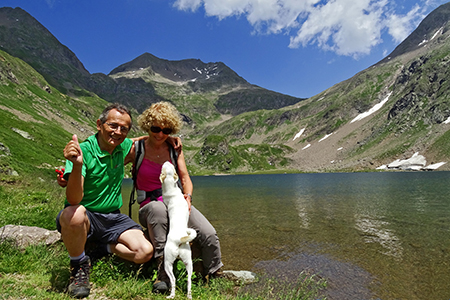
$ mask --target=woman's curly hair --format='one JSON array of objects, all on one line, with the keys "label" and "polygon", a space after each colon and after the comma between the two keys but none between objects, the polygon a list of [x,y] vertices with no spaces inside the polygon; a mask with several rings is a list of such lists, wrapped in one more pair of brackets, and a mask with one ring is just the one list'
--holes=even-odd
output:
[{"label": "woman's curly hair", "polygon": [[173,105],[168,102],[161,101],[153,104],[140,115],[137,120],[138,124],[143,131],[150,132],[150,127],[156,123],[165,128],[172,128],[172,134],[175,134],[181,130],[182,124],[182,119],[180,114],[177,109]]}]

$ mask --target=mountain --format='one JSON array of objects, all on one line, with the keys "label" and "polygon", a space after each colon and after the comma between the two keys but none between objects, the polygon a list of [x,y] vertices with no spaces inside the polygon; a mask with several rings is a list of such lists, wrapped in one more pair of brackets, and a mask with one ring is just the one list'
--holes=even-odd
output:
[{"label": "mountain", "polygon": [[[108,76],[118,84],[118,88],[113,92],[109,89],[105,90],[93,89],[98,95],[110,101],[117,101],[135,107],[138,111],[142,111],[149,106],[149,95],[151,103],[165,99],[180,105],[197,102],[194,107],[185,106],[186,111],[203,109],[201,118],[210,117],[218,113],[237,115],[243,112],[252,111],[260,109],[275,109],[294,104],[304,99],[302,99],[270,91],[249,83],[222,62],[213,62],[205,63],[198,59],[188,59],[176,61],[172,61],[161,59],[149,53],[145,53],[129,62],[121,65],[111,71]],[[205,102],[198,102],[198,97],[206,97]],[[190,120],[199,120],[194,116],[190,116]],[[207,110],[201,108],[212,106]],[[105,86],[100,84],[95,86],[100,87]],[[105,76],[94,74],[96,76]]]},{"label": "mountain", "polygon": [[32,176],[33,180],[54,178],[54,168],[64,165],[62,151],[65,145],[75,133],[82,140],[95,132],[94,124],[100,113],[107,104],[104,100],[95,96],[91,97],[82,97],[72,98],[60,92],[49,84],[46,79],[27,63],[0,50],[0,178],[5,182],[5,175],[11,175]]},{"label": "mountain", "polygon": [[[251,84],[221,62],[205,63],[196,59],[173,61],[161,59],[146,53],[106,74],[89,74],[71,51],[61,44],[33,18],[21,9],[0,8],[0,118],[3,125],[0,129],[0,173],[44,173],[50,175],[50,170],[61,163],[61,150],[73,132],[85,137],[94,130],[95,118],[108,101],[120,101],[130,106],[135,116],[153,102],[163,100],[173,102],[184,116],[185,126],[181,133],[189,170],[193,174],[275,171],[301,171],[318,172],[372,170],[400,159],[406,159],[417,153],[424,156],[428,164],[448,161],[450,157],[450,89],[449,77],[450,53],[450,4],[444,4],[425,18],[415,31],[388,56],[376,64],[308,99],[300,99],[273,92]],[[446,164],[439,170],[450,170],[450,164]],[[143,134],[134,129],[132,135]]]},{"label": "mountain", "polygon": [[20,8],[14,8],[4,7],[0,9],[0,49],[26,62],[41,74],[49,83],[63,92],[71,91],[76,92],[87,87],[90,75],[83,65],[72,51],[62,44],[43,26],[34,18],[25,11]]},{"label": "mountain", "polygon": [[160,76],[173,82],[186,83],[190,86],[193,91],[213,91],[228,87],[237,87],[241,86],[248,87],[250,84],[245,80],[224,64],[220,62],[216,63],[204,63],[198,59],[189,59],[177,61],[171,61],[158,58],[148,52],[129,62],[117,67],[110,72],[109,75],[121,73],[138,72],[144,69],[151,75],[159,74]]},{"label": "mountain", "polygon": [[[177,61],[170,61],[158,58],[148,53],[144,54],[129,62],[117,67],[107,75],[99,73],[91,74],[86,70],[75,54],[62,44],[44,27],[34,18],[20,8],[11,8],[5,7],[0,9],[0,49],[25,61],[46,78],[49,83],[60,91],[66,94],[81,95],[89,95],[93,93],[110,102],[121,102],[141,112],[152,103],[162,100],[172,101],[177,104],[172,96],[175,89],[184,104],[185,111],[197,111],[198,106],[209,108],[205,110],[201,108],[202,117],[186,116],[195,123],[205,118],[213,118],[222,113],[236,114],[261,108],[272,109],[293,104],[304,99],[293,97],[273,92],[250,84],[223,63],[204,63],[197,59],[189,59]],[[227,97],[227,94],[238,90],[240,97]],[[198,97],[205,98],[205,103],[198,102]],[[197,102],[193,106],[188,103]],[[257,106],[252,102],[257,101]]]},{"label": "mountain", "polygon": [[395,48],[393,52],[388,55],[385,59],[381,60],[381,64],[389,60],[397,57],[401,55],[409,53],[413,53],[417,50],[426,49],[427,43],[440,35],[440,39],[445,32],[442,32],[445,28],[448,22],[450,13],[450,3],[442,5],[427,16],[423,20],[418,28],[411,33],[402,43]]},{"label": "mountain", "polygon": [[[283,144],[292,148],[291,153],[286,153],[291,167],[306,171],[338,171],[373,170],[396,160],[410,158],[416,153],[426,156],[427,164],[446,162],[450,159],[450,125],[450,85],[449,81],[450,59],[450,3],[439,7],[423,20],[416,30],[387,57],[378,63],[348,79],[306,100],[289,107],[256,113],[248,112],[212,128],[211,134],[226,139],[228,147],[251,143]],[[450,169],[447,163],[441,169]]]}]

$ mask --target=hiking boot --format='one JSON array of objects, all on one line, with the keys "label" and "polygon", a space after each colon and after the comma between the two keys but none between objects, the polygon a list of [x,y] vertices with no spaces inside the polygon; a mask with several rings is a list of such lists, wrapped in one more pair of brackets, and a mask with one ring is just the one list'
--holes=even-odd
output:
[{"label": "hiking boot", "polygon": [[207,274],[205,277],[206,284],[207,283],[209,283],[211,279],[222,278],[226,278],[226,277],[222,269],[220,267],[216,272]]},{"label": "hiking boot", "polygon": [[89,256],[85,256],[78,264],[71,261],[71,272],[70,283],[68,287],[68,292],[70,296],[77,298],[83,298],[88,296],[90,292],[90,288],[89,275],[90,274],[91,264]]},{"label": "hiking boot", "polygon": [[157,258],[157,278],[155,281],[153,285],[153,292],[163,294],[168,292],[169,290],[170,284],[170,280],[167,275],[164,268],[164,258],[165,257],[161,256]]},{"label": "hiking boot", "polygon": [[220,269],[215,272],[211,274],[211,278],[224,278],[225,276],[225,275],[222,269],[220,268],[218,268]]}]

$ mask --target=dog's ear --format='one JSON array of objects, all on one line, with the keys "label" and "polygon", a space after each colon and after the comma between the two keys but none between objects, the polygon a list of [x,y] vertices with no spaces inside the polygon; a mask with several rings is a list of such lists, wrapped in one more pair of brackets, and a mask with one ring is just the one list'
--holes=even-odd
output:
[{"label": "dog's ear", "polygon": [[179,178],[177,173],[175,172],[174,171],[174,176],[173,177],[175,182],[177,182]]},{"label": "dog's ear", "polygon": [[165,179],[167,174],[166,173],[165,167],[164,169],[163,167],[159,178],[161,183],[163,183]]}]

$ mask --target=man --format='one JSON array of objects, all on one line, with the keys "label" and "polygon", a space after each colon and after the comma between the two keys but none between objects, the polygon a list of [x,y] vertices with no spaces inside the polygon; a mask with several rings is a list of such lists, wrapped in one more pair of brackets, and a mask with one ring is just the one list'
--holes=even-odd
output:
[{"label": "man", "polygon": [[86,297],[90,294],[89,276],[91,265],[90,258],[85,252],[86,241],[99,243],[104,252],[113,253],[124,259],[137,263],[143,263],[149,261],[153,254],[153,246],[145,237],[141,227],[127,216],[118,212],[122,205],[121,186],[124,174],[124,164],[133,161],[134,157],[133,140],[126,138],[132,126],[131,116],[127,108],[120,104],[113,104],[104,109],[97,122],[97,134],[91,136],[84,142],[80,144],[75,134],[72,139],[66,146],[64,150],[64,156],[67,160],[65,169],[64,178],[67,182],[58,180],[61,186],[66,185],[66,195],[65,208],[57,215],[57,226],[70,257],[71,273],[71,278],[68,291],[71,296],[79,298]]}]

